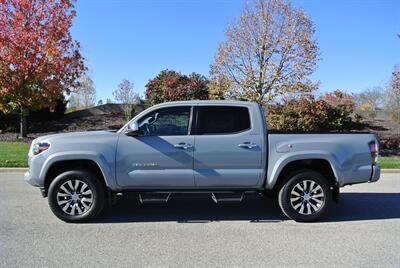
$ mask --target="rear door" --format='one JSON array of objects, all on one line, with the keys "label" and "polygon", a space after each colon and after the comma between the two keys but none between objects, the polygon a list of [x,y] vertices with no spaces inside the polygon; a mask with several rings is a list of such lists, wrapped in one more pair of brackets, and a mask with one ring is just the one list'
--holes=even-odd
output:
[{"label": "rear door", "polygon": [[198,188],[229,188],[236,187],[240,188],[255,187],[259,180],[262,172],[261,163],[261,138],[259,133],[254,133],[251,118],[251,114],[248,107],[244,106],[197,105],[195,136],[194,169],[195,182]]}]

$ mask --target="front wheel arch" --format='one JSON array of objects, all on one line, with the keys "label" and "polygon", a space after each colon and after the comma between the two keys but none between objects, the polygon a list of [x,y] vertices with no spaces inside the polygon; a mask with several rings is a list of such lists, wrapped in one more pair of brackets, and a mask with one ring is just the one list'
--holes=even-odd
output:
[{"label": "front wheel arch", "polygon": [[73,169],[60,174],[50,183],[48,194],[48,200],[49,206],[55,216],[64,221],[73,223],[86,222],[94,218],[103,211],[107,199],[106,189],[97,177],[97,175],[89,171],[80,169]]},{"label": "front wheel arch", "polygon": [[50,185],[55,178],[59,175],[67,171],[74,170],[85,170],[95,174],[97,179],[101,182],[103,186],[107,188],[106,180],[102,171],[99,165],[95,161],[86,159],[78,159],[76,160],[68,160],[58,161],[51,164],[46,173],[44,183],[44,197],[48,197],[48,192]]}]

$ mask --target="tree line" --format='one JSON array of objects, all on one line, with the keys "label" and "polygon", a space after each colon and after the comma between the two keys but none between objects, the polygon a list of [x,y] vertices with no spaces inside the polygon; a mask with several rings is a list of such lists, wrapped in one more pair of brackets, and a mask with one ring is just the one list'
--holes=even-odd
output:
[{"label": "tree line", "polygon": [[[319,83],[310,79],[310,75],[316,70],[320,51],[315,35],[315,28],[311,19],[302,8],[295,7],[287,0],[253,0],[246,3],[239,17],[233,19],[226,29],[224,39],[219,45],[208,77],[197,73],[183,74],[174,70],[163,70],[146,84],[145,101],[150,105],[166,101],[198,99],[230,99],[254,101],[265,107],[268,112],[268,120],[273,128],[310,130],[327,129],[343,129],[354,119],[361,119],[356,116],[373,117],[381,107],[386,108],[395,122],[400,120],[400,70],[395,68],[385,90],[381,88],[368,89],[360,94],[352,95],[339,90],[316,96]],[[96,102],[96,91],[85,64],[85,60],[80,51],[80,44],[71,37],[70,30],[75,14],[74,1],[62,0],[33,1],[27,0],[4,0],[0,4],[0,111],[4,113],[18,113],[20,117],[20,136],[26,136],[26,118],[30,111],[54,106],[61,96],[69,95],[69,106],[78,109],[93,106]],[[113,93],[115,100],[123,104],[127,119],[132,115],[132,104],[141,100],[134,90],[133,83],[124,78]]]}]

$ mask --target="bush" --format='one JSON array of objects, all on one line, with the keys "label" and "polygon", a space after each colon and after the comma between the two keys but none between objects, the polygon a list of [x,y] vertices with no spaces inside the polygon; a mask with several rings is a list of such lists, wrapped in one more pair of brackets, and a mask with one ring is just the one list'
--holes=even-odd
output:
[{"label": "bush", "polygon": [[398,151],[400,148],[400,135],[391,135],[393,136],[385,137],[380,137],[380,148],[383,150],[393,150]]},{"label": "bush", "polygon": [[355,105],[351,95],[338,91],[327,94],[318,99],[311,95],[306,95],[296,98],[295,97],[284,99],[282,103],[274,104],[268,106],[267,121],[270,129],[293,131],[317,131],[340,130],[348,128],[351,122],[351,114],[353,113]]},{"label": "bush", "polygon": [[66,110],[67,101],[66,101],[64,96],[62,94],[58,100],[57,99],[53,105],[53,106],[40,109],[40,110],[33,111],[29,113],[28,120],[31,121],[44,121],[57,120],[61,118],[64,114]]},{"label": "bush", "polygon": [[[31,111],[29,114],[27,119],[28,123],[31,122],[40,122],[60,119],[64,114],[66,110],[66,106],[67,102],[62,94],[59,99],[54,102],[53,106],[40,109],[41,110]],[[0,111],[0,130],[4,130],[6,132],[17,132],[19,128],[19,119],[20,121],[19,115],[15,113],[9,114],[5,114]]]},{"label": "bush", "polygon": [[6,123],[5,125],[6,118],[5,120],[5,116],[0,110],[0,130],[4,130],[5,128]]},{"label": "bush", "polygon": [[267,120],[270,129],[297,131],[305,131],[318,130],[324,127],[325,120],[327,117],[327,103],[321,100],[317,100],[312,96],[304,96],[297,99],[293,98],[286,99],[282,102],[284,103],[268,105]]},{"label": "bush", "polygon": [[5,114],[0,111],[0,130],[4,131],[5,132],[16,132],[19,127],[19,116],[15,114]]},{"label": "bush", "polygon": [[340,130],[340,129],[348,127],[351,122],[351,117],[350,117],[353,113],[355,109],[355,102],[353,96],[349,94],[343,92],[339,90],[335,90],[337,91],[327,93],[320,98],[325,101],[330,107],[328,115],[328,119],[329,129],[335,129]]}]

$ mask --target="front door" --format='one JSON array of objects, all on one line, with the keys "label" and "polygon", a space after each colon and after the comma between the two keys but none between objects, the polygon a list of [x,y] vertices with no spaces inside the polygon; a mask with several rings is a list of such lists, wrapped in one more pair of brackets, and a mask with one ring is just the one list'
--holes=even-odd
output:
[{"label": "front door", "polygon": [[117,181],[120,186],[131,188],[194,188],[193,161],[193,153],[194,137],[189,135],[189,128],[192,108],[189,106],[175,106],[173,107],[160,108],[149,112],[137,120],[139,127],[140,136],[135,137],[131,137],[121,133],[118,144],[116,159]]},{"label": "front door", "polygon": [[261,137],[259,133],[253,133],[249,111],[247,107],[237,106],[205,106],[199,105],[198,108],[195,141],[196,148],[195,152],[194,171],[195,181],[198,188],[206,188],[251,188],[257,186],[263,170],[261,164],[262,159],[261,154]]}]

